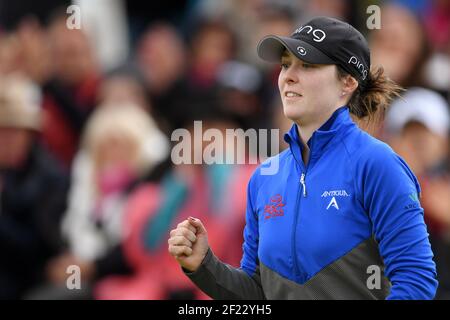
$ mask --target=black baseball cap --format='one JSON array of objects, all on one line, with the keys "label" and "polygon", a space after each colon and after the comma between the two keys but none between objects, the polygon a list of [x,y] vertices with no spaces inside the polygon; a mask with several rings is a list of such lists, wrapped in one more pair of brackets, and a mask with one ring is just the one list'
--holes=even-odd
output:
[{"label": "black baseball cap", "polygon": [[290,37],[271,35],[264,37],[259,43],[257,49],[259,57],[266,61],[279,63],[283,52],[286,49],[300,59],[308,63],[315,64],[333,64],[338,65],[363,84],[367,78],[370,68],[370,51],[367,41],[361,33],[348,23],[329,17],[316,17],[296,29]]}]

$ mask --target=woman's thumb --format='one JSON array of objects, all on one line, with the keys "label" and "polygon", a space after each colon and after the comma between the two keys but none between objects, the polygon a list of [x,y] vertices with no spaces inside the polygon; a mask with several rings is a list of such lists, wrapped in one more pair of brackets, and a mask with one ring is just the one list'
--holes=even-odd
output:
[{"label": "woman's thumb", "polygon": [[197,230],[197,234],[206,234],[207,232],[203,224],[200,219],[198,219],[193,217],[189,217],[188,220],[192,226],[194,226]]}]

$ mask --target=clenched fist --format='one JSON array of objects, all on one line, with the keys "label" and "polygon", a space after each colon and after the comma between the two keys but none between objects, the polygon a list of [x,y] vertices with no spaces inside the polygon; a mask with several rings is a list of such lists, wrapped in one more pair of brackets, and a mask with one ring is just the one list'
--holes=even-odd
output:
[{"label": "clenched fist", "polygon": [[192,272],[196,271],[201,264],[208,250],[209,246],[207,236],[207,232],[201,221],[190,216],[188,219],[178,224],[177,227],[170,232],[170,237],[168,241],[168,250],[171,255],[175,257],[180,265],[185,269]]}]

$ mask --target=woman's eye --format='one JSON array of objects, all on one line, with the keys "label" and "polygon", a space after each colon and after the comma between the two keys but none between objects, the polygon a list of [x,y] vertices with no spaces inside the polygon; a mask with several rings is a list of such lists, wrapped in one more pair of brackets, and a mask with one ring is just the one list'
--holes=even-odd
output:
[{"label": "woman's eye", "polygon": [[286,69],[290,66],[286,63],[282,63],[281,66],[282,69]]},{"label": "woman's eye", "polygon": [[311,68],[314,66],[312,65],[307,63],[303,63],[303,67],[306,68]]}]

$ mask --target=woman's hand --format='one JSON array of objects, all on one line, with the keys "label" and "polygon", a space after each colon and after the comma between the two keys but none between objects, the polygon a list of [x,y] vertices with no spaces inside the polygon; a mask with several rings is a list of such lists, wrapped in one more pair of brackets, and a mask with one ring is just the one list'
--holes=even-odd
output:
[{"label": "woman's hand", "polygon": [[208,250],[209,246],[207,236],[207,232],[201,221],[194,218],[190,217],[177,225],[177,228],[172,230],[168,242],[169,245],[168,250],[171,255],[175,257],[179,264],[185,269],[192,272],[196,271],[201,264]]}]

